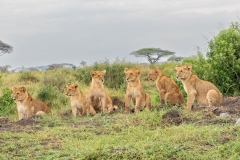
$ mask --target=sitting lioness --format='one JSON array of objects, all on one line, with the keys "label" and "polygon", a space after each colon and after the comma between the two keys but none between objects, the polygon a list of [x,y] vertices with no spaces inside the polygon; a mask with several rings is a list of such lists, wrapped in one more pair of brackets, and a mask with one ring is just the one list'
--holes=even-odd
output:
[{"label": "sitting lioness", "polygon": [[104,78],[106,71],[107,70],[102,70],[104,71],[91,71],[90,74],[92,78],[92,83],[91,81],[90,87],[86,96],[87,100],[93,107],[97,112],[101,112],[108,113],[112,112],[113,110],[118,108],[117,106],[113,106],[112,101],[112,100],[108,95],[105,90],[103,83],[104,83]]},{"label": "sitting lioness", "polygon": [[193,104],[195,99],[197,100],[200,105],[212,107],[213,106],[218,106],[222,104],[223,102],[223,97],[221,93],[217,87],[213,84],[209,82],[199,79],[197,76],[192,73],[192,66],[190,65],[186,66],[176,66],[176,71],[177,71],[176,75],[177,79],[181,80],[183,84],[185,90],[187,94],[187,109],[190,110],[191,110]]},{"label": "sitting lioness", "polygon": [[152,69],[149,74],[148,76],[148,80],[155,81],[156,81],[156,85],[158,90],[160,94],[160,104],[163,105],[165,104],[165,101],[171,105],[175,105],[178,104],[184,107],[184,98],[180,90],[176,84],[173,80],[167,77],[156,67],[157,68]]},{"label": "sitting lioness", "polygon": [[151,102],[149,94],[145,93],[141,84],[139,76],[140,76],[141,70],[124,68],[124,72],[126,75],[126,80],[128,84],[127,87],[125,97],[125,108],[124,113],[129,113],[130,111],[130,104],[131,100],[134,106],[134,111],[137,112],[144,109],[144,107],[148,110],[150,110],[151,104]]},{"label": "sitting lioness", "polygon": [[78,89],[78,85],[76,84],[70,84],[70,83],[66,85],[67,90],[66,95],[70,97],[72,113],[73,117],[76,117],[77,113],[78,110],[81,116],[83,117],[89,114],[89,113],[94,116],[95,114],[96,116],[96,111],[94,109],[87,101],[83,93]]},{"label": "sitting lioness", "polygon": [[33,99],[29,93],[27,91],[25,87],[15,88],[16,87],[12,88],[13,94],[13,99],[14,101],[17,105],[19,120],[30,117],[31,116],[36,115],[47,114],[51,113],[51,112],[48,106],[43,102],[42,101]]}]

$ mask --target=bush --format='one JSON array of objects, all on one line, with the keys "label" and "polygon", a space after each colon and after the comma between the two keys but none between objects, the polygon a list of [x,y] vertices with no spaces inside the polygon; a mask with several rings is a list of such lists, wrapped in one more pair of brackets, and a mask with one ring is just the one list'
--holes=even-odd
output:
[{"label": "bush", "polygon": [[18,81],[28,82],[29,82],[29,81],[34,83],[39,82],[39,78],[33,73],[35,72],[28,71],[26,72],[21,72],[18,79],[20,80]]},{"label": "bush", "polygon": [[43,88],[42,86],[38,92],[37,97],[37,99],[43,100],[41,101],[45,102],[50,108],[57,107],[55,108],[60,108],[62,106],[66,105],[68,103],[68,99],[64,94],[54,87],[47,86],[43,86]]},{"label": "bush", "polygon": [[12,93],[10,89],[6,88],[2,89],[2,97],[0,97],[0,116],[6,116],[11,114],[15,112],[14,111],[16,110],[16,107],[12,97],[11,94]]},{"label": "bush", "polygon": [[209,64],[210,72],[208,72],[209,77],[208,79],[212,81],[215,84],[220,87],[221,90],[227,95],[237,95],[239,94],[240,84],[240,27],[239,23],[232,23],[229,29],[222,30],[214,39],[209,42],[209,52],[207,52],[207,63]]},{"label": "bush", "polygon": [[49,71],[44,74],[42,82],[41,82],[43,86],[46,86],[52,88],[50,87],[55,87],[60,91],[64,91],[66,84],[74,80],[72,79],[71,74],[70,72],[65,70],[64,68],[63,70],[59,70]]},{"label": "bush", "polygon": [[96,63],[92,66],[81,68],[76,70],[74,75],[78,81],[85,83],[87,85],[89,85],[91,81],[91,79],[90,72],[93,71],[98,70],[100,71],[105,69],[106,70],[105,79],[104,85],[108,88],[114,89],[118,89],[124,87],[122,86],[126,85],[125,80],[124,68],[141,68],[141,66],[136,64],[128,63],[121,61],[116,61],[112,64],[110,64],[107,60],[106,62],[100,63]]}]

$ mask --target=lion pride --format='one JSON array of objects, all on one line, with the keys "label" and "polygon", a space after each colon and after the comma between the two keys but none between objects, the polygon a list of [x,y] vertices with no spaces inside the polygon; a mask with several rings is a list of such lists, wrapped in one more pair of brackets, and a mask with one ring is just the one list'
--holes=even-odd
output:
[{"label": "lion pride", "polygon": [[33,99],[29,93],[27,91],[25,87],[20,87],[18,88],[14,87],[12,88],[13,94],[13,99],[14,101],[17,105],[19,120],[30,117],[30,116],[43,114],[47,114],[51,113],[51,112],[48,106],[43,102],[39,100]]},{"label": "lion pride", "polygon": [[124,113],[129,113],[130,111],[130,103],[132,100],[132,104],[133,102],[135,112],[139,112],[139,111],[144,109],[144,107],[148,110],[150,110],[151,104],[151,102],[149,94],[145,93],[142,86],[140,79],[140,76],[141,70],[135,69],[130,69],[126,68],[125,67],[124,72],[126,75],[127,87],[125,97],[125,108]]},{"label": "lion pride", "polygon": [[117,106],[113,106],[112,101],[112,100],[108,94],[106,92],[103,84],[104,82],[104,78],[106,71],[107,70],[104,70],[100,71],[91,71],[90,74],[92,78],[92,79],[88,92],[86,96],[87,100],[93,107],[97,112],[101,112],[108,113],[112,112],[113,110],[118,108]]},{"label": "lion pride", "polygon": [[186,91],[187,95],[187,109],[190,111],[195,100],[197,100],[200,105],[212,107],[213,106],[218,106],[222,104],[223,102],[223,98],[222,94],[216,86],[210,82],[199,79],[196,75],[192,73],[192,66],[190,65],[186,65],[188,66],[176,66],[176,75],[177,79],[181,80],[183,84],[184,90]]},{"label": "lion pride", "polygon": [[184,106],[184,98],[180,90],[176,84],[173,80],[167,77],[156,67],[150,71],[148,76],[148,80],[155,81],[156,81],[156,85],[158,90],[160,94],[160,104],[163,105],[165,104],[165,101],[172,105],[180,104],[183,108]]},{"label": "lion pride", "polygon": [[89,113],[94,116],[95,114],[96,116],[96,112],[92,106],[88,103],[84,95],[79,89],[79,88],[77,84],[70,84],[70,83],[66,85],[67,91],[66,90],[66,95],[70,97],[72,113],[73,117],[76,117],[77,113],[78,110],[80,115],[80,116],[84,117],[85,116],[89,114]]}]

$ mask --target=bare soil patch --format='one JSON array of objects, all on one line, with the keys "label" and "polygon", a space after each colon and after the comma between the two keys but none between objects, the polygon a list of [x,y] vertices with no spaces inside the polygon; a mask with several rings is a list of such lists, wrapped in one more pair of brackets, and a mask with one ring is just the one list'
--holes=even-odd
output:
[{"label": "bare soil patch", "polygon": [[4,117],[0,118],[0,132],[24,132],[22,131],[29,133],[34,132],[38,130],[41,130],[42,128],[38,126],[38,122],[39,118],[40,117],[34,116],[31,117],[26,119],[24,119],[14,122],[10,122],[8,118]]},{"label": "bare soil patch", "polygon": [[[224,98],[224,102],[222,106],[218,107],[204,107],[197,104],[193,105],[192,110],[192,112],[200,112],[204,115],[203,116],[202,118],[194,119],[190,119],[181,114],[181,112],[177,110],[171,110],[165,114],[164,114],[162,118],[164,123],[169,124],[173,124],[178,125],[182,123],[194,123],[203,125],[220,124],[232,124],[236,123],[236,119],[240,117],[240,96],[236,97],[230,97]],[[226,113],[232,117],[230,118],[224,117],[220,118],[216,118],[219,117],[221,113]]]}]

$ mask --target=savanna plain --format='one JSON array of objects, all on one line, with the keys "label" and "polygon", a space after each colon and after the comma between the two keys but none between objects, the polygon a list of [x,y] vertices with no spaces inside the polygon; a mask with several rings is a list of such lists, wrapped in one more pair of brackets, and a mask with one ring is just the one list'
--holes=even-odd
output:
[{"label": "savanna plain", "polygon": [[[217,109],[207,109],[194,103],[192,111],[188,111],[179,106],[173,106],[166,104],[160,107],[159,94],[154,82],[146,80],[149,72],[154,66],[145,66],[124,62],[117,62],[111,63],[103,62],[73,70],[67,69],[62,69],[43,71],[33,71],[14,73],[1,73],[0,86],[1,90],[0,97],[0,159],[75,159],[166,159],[227,159],[235,160],[240,159],[240,128],[234,125],[236,121],[240,117],[238,108],[240,101],[240,97],[229,97],[225,95],[225,104]],[[90,71],[107,69],[104,84],[107,92],[113,100],[113,104],[120,108],[109,114],[105,113],[99,113],[95,116],[79,117],[74,118],[71,113],[70,99],[66,95],[66,89],[65,87],[67,83],[77,83],[81,91],[86,95],[91,81]],[[127,83],[125,79],[124,68],[142,68],[141,81],[144,89],[146,93],[150,94],[152,106],[150,111],[144,110],[138,113],[124,114],[124,97],[126,90]],[[18,120],[16,104],[13,102],[11,88],[25,86],[33,98],[42,100],[49,106],[52,112],[51,115],[35,116],[22,120]],[[186,104],[186,95],[181,82],[176,80],[175,75],[175,67],[179,63],[172,62],[156,65],[166,76],[172,78],[177,84],[184,95]],[[219,113],[229,110],[232,118],[225,118],[219,117]]]}]

